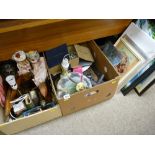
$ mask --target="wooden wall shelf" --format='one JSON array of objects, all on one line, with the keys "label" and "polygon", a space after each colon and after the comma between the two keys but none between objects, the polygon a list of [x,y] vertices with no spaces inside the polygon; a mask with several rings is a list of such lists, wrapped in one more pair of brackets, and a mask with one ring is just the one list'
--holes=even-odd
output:
[{"label": "wooden wall shelf", "polygon": [[20,30],[26,28],[30,28],[43,25],[54,23],[62,21],[64,21],[64,19],[51,19],[53,20],[45,19],[18,19],[20,20],[16,19],[12,19],[14,20],[0,20],[0,33],[10,32],[11,31]]},{"label": "wooden wall shelf", "polygon": [[[10,26],[10,30],[9,31],[9,26],[5,26],[7,22],[0,27],[0,60],[5,60],[11,58],[12,55],[15,51],[20,50],[26,50],[24,51],[32,50],[36,50],[43,51],[57,46],[64,43],[71,44],[82,42],[90,40],[99,38],[118,34],[122,32],[128,26],[131,21],[132,20],[111,20],[107,20],[109,19],[103,20],[65,20],[62,19],[58,20],[43,20],[41,23],[41,20],[31,20],[27,20],[26,24],[23,19],[21,24],[17,24],[17,26],[13,24],[15,26]],[[5,21],[0,21],[3,22]],[[33,24],[34,21],[34,26]]]}]

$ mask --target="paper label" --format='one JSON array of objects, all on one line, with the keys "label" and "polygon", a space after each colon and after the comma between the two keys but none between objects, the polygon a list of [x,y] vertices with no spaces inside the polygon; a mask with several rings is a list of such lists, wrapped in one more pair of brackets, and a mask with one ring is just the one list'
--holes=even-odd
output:
[{"label": "paper label", "polygon": [[70,98],[70,94],[67,94],[63,96],[64,100],[68,100]]},{"label": "paper label", "polygon": [[17,88],[17,84],[16,83],[15,76],[13,75],[8,75],[6,78],[7,83],[12,87],[12,89],[16,90]]},{"label": "paper label", "polygon": [[24,103],[22,101],[17,104],[14,104],[13,107],[15,113],[16,113],[24,109],[25,109]]}]

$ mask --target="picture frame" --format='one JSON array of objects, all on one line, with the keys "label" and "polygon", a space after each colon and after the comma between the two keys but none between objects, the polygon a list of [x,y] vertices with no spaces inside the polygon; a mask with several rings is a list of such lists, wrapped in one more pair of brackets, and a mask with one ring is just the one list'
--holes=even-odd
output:
[{"label": "picture frame", "polygon": [[152,73],[155,69],[155,59],[152,60],[143,68],[126,84],[121,90],[122,94],[125,96],[127,94],[133,89],[141,82],[147,78],[151,73],[152,75]]},{"label": "picture frame", "polygon": [[[128,41],[129,35],[128,37],[127,34],[122,37],[119,38],[114,45],[119,52],[123,55],[125,60],[122,60],[126,62],[125,63],[123,62],[118,66],[115,67],[120,76],[120,80],[118,86],[118,90],[119,90],[124,86],[126,85],[128,81],[134,77],[134,75],[138,72],[141,67],[145,62],[146,60],[133,45]],[[123,65],[124,69],[123,71],[122,67]]]},{"label": "picture frame", "polygon": [[154,72],[150,74],[147,78],[140,82],[134,89],[139,96],[140,96],[147,90],[155,83],[155,70]]},{"label": "picture frame", "polygon": [[134,46],[136,45],[139,49],[139,54],[140,52],[142,56],[143,55],[147,60],[153,59],[151,58],[155,57],[155,40],[149,36],[146,32],[137,26],[135,23],[131,22],[131,23],[128,27],[123,33],[120,37],[121,38],[126,35],[130,38],[130,42],[131,40],[133,44],[134,42]]}]

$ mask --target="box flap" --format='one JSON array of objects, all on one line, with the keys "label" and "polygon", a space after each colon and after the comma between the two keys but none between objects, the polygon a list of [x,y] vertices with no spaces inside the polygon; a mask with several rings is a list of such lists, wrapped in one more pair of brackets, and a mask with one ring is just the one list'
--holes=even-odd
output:
[{"label": "box flap", "polygon": [[94,62],[94,61],[93,57],[89,48],[84,46],[78,45],[74,45],[79,58],[84,59],[84,60]]}]

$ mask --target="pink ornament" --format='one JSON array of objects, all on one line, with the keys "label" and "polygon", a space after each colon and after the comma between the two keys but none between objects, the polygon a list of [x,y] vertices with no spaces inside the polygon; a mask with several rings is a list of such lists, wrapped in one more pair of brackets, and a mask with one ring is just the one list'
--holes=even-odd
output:
[{"label": "pink ornament", "polygon": [[80,66],[73,68],[73,72],[74,72],[78,73],[83,74],[82,67],[83,66]]}]

